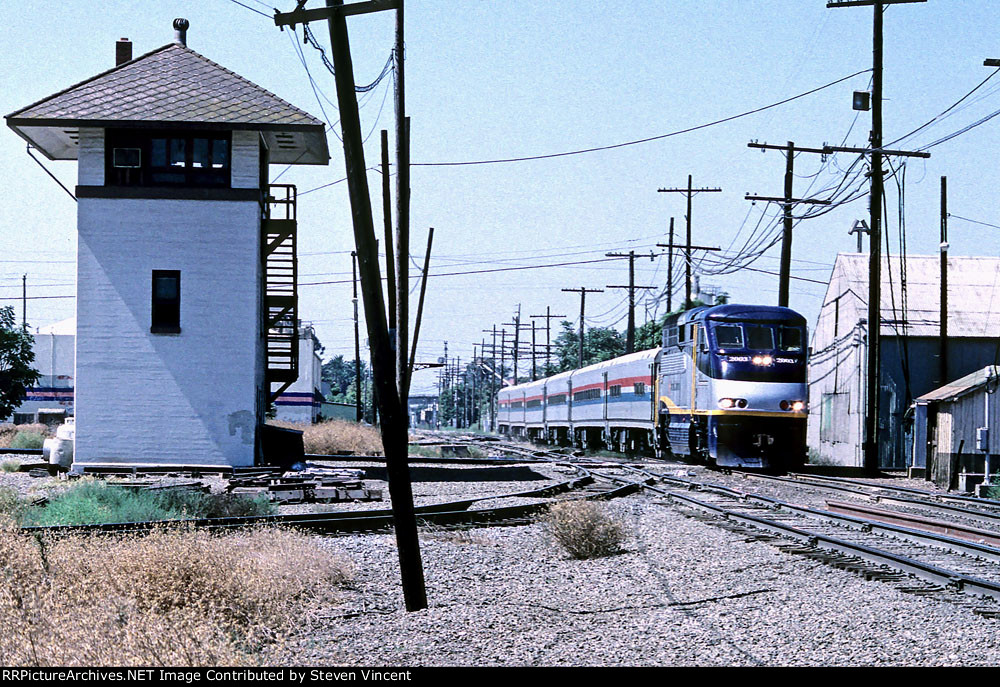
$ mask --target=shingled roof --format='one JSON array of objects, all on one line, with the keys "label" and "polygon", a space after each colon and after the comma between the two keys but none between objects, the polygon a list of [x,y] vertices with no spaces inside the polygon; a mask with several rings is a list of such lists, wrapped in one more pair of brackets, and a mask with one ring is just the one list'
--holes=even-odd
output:
[{"label": "shingled roof", "polygon": [[76,159],[76,130],[80,127],[172,127],[259,130],[269,138],[272,162],[290,162],[326,164],[329,158],[323,122],[266,90],[181,44],[170,43],[5,116],[9,126],[52,159]]}]

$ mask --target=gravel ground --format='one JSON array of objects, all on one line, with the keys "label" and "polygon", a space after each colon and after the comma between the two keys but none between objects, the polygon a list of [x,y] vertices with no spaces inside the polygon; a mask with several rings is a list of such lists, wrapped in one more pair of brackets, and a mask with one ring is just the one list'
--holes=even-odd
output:
[{"label": "gravel ground", "polygon": [[[623,554],[587,561],[573,560],[548,538],[541,525],[485,528],[464,532],[425,529],[420,536],[430,608],[410,614],[404,611],[394,536],[381,534],[315,538],[316,546],[343,554],[358,572],[354,585],[343,591],[340,605],[317,609],[318,617],[291,639],[283,665],[543,666],[848,666],[1000,665],[1000,620],[983,618],[947,601],[900,592],[894,584],[870,581],[688,517],[644,494],[609,502],[606,507],[625,521],[631,533]],[[544,485],[544,481],[414,482],[417,503],[434,503],[464,496],[512,493]],[[0,483],[26,494],[50,482],[15,473],[0,473]],[[384,502],[333,505],[336,509],[389,507],[387,488]],[[733,476],[748,490],[761,491],[762,481]],[[689,468],[693,476],[721,482],[718,474]],[[377,480],[366,480],[366,486],[386,488]],[[564,474],[545,472],[550,479],[566,479]],[[686,467],[668,466],[667,470],[688,471]]]},{"label": "gravel ground", "polygon": [[626,520],[633,533],[623,554],[589,561],[572,560],[549,540],[540,525],[481,529],[466,533],[422,532],[422,551],[430,607],[422,612],[404,613],[394,541],[390,534],[316,539],[317,545],[340,553],[353,561],[359,574],[354,588],[345,591],[342,605],[321,611],[325,617],[291,644],[288,662],[374,665],[575,666],[995,665],[1000,663],[1000,621],[986,619],[947,602],[903,593],[890,584],[876,582],[778,550],[686,516],[643,495],[608,503],[608,508]]}]

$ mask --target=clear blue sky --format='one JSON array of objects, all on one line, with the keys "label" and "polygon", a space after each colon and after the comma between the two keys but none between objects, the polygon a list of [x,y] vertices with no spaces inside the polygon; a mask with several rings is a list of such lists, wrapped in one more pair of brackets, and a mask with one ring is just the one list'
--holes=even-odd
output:
[{"label": "clear blue sky", "polygon": [[[482,160],[556,153],[656,136],[748,111],[812,89],[871,66],[871,8],[827,9],[825,0],[470,2],[408,0],[406,81],[414,163]],[[871,117],[851,111],[851,92],[868,87],[867,74],[768,111],[682,135],[607,151],[528,162],[412,169],[412,250],[420,263],[428,226],[435,226],[432,274],[601,258],[606,251],[647,251],[665,240],[670,216],[683,228],[684,198],[656,188],[682,186],[691,173],[696,186],[722,187],[723,192],[696,196],[693,213],[695,242],[737,250],[757,224],[764,206],[750,207],[743,194],[781,195],[784,166],[782,153],[749,150],[748,141],[865,145]],[[6,114],[113,66],[115,39],[129,37],[139,55],[171,41],[173,17],[190,19],[189,47],[322,118],[321,110],[288,32],[280,33],[271,20],[227,0],[10,1],[5,4],[0,113]],[[934,0],[888,8],[885,14],[885,139],[890,142],[940,114],[990,74],[982,59],[1000,55],[1000,4],[989,0]],[[28,273],[30,324],[42,325],[73,315],[73,298],[33,298],[74,294],[75,203],[27,157],[22,140],[7,129],[0,133],[0,175],[6,188],[0,218],[0,303],[19,305],[21,274]],[[626,261],[568,267],[433,277],[429,286],[418,359],[437,359],[448,340],[449,354],[467,358],[493,323],[509,322],[519,302],[525,315],[552,310],[576,321],[580,299],[560,288],[627,283]],[[907,165],[905,209],[909,253],[932,254],[937,251],[940,175],[949,176],[949,208],[952,214],[1000,226],[997,118],[931,150],[932,158]],[[350,279],[351,224],[345,183],[302,195],[299,213],[303,319],[314,321],[328,354],[353,355],[350,284],[311,284]],[[854,251],[855,239],[847,234],[855,219],[868,217],[866,196],[796,227],[793,275],[825,282],[838,251]],[[393,44],[393,17],[387,13],[349,19],[356,78],[362,84],[377,76]],[[943,119],[897,145],[909,149],[929,144],[1000,109],[1000,74]],[[843,179],[855,156],[841,154],[823,164],[817,155],[796,158],[795,195],[814,193]],[[758,271],[702,277],[740,302],[776,303],[777,277]],[[379,129],[394,127],[389,79],[361,102],[368,165],[378,163]],[[1000,230],[952,218],[950,232],[952,255],[995,254]],[[301,193],[344,177],[342,147],[331,132],[331,166],[292,168],[280,180],[297,184]],[[624,327],[624,291],[588,295],[588,323]],[[825,291],[822,284],[793,280],[791,305],[814,321]],[[303,52],[321,93],[335,102],[333,79],[311,47]],[[666,262],[637,262],[637,283],[664,286]],[[889,180],[887,230],[897,251],[898,191]],[[75,162],[45,163],[68,187],[76,184]],[[293,0],[240,0],[260,12],[294,8]],[[750,267],[777,272],[777,245]],[[414,378],[414,393],[433,388],[434,372]],[[329,34],[317,23],[314,32],[326,46]],[[327,117],[336,124],[336,108],[323,101]],[[374,198],[376,227],[381,227],[380,199]],[[369,179],[373,194],[380,191],[375,173]],[[777,207],[758,226],[767,227]]]}]

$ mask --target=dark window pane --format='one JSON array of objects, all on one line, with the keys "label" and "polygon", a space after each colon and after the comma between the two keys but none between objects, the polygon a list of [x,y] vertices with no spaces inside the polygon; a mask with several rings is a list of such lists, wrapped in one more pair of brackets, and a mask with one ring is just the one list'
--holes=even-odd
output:
[{"label": "dark window pane", "polygon": [[156,167],[167,167],[167,140],[162,138],[154,138],[151,142],[151,166]]},{"label": "dark window pane", "polygon": [[178,295],[178,285],[176,277],[161,277],[154,277],[154,298],[158,300],[175,300]]},{"label": "dark window pane", "polygon": [[747,326],[747,348],[755,350],[770,350],[774,348],[773,330],[769,327],[759,326]]},{"label": "dark window pane", "polygon": [[139,168],[141,160],[141,150],[138,148],[115,148],[113,163],[116,168]]},{"label": "dark window pane", "polygon": [[179,316],[180,306],[180,272],[175,270],[153,270],[152,275],[151,322],[150,332],[155,333],[180,333],[180,320]]},{"label": "dark window pane", "polygon": [[780,343],[780,348],[785,351],[794,352],[801,352],[803,349],[803,338],[801,329],[793,327],[781,327],[779,331]]},{"label": "dark window pane", "polygon": [[193,138],[192,167],[197,168],[207,168],[209,165],[209,139],[203,138]]},{"label": "dark window pane", "polygon": [[743,334],[741,325],[721,325],[715,327],[715,334],[718,347],[723,348],[743,348]]},{"label": "dark window pane", "polygon": [[224,139],[215,139],[212,143],[212,169],[222,169],[228,166],[228,141]]},{"label": "dark window pane", "polygon": [[172,167],[185,167],[185,139],[170,139],[169,146],[169,165]]}]

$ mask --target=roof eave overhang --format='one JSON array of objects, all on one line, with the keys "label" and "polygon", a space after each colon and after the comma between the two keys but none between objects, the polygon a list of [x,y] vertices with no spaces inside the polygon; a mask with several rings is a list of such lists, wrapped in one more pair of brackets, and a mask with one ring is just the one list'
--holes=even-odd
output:
[{"label": "roof eave overhang", "polygon": [[[69,133],[84,128],[112,128],[200,130],[205,131],[259,131],[267,140],[270,162],[277,164],[299,164],[328,165],[330,157],[324,127],[320,124],[312,124],[241,122],[195,122],[171,121],[50,119],[7,117],[7,126],[51,160],[78,160],[78,146]],[[294,137],[294,144],[279,140],[280,133]]]}]

